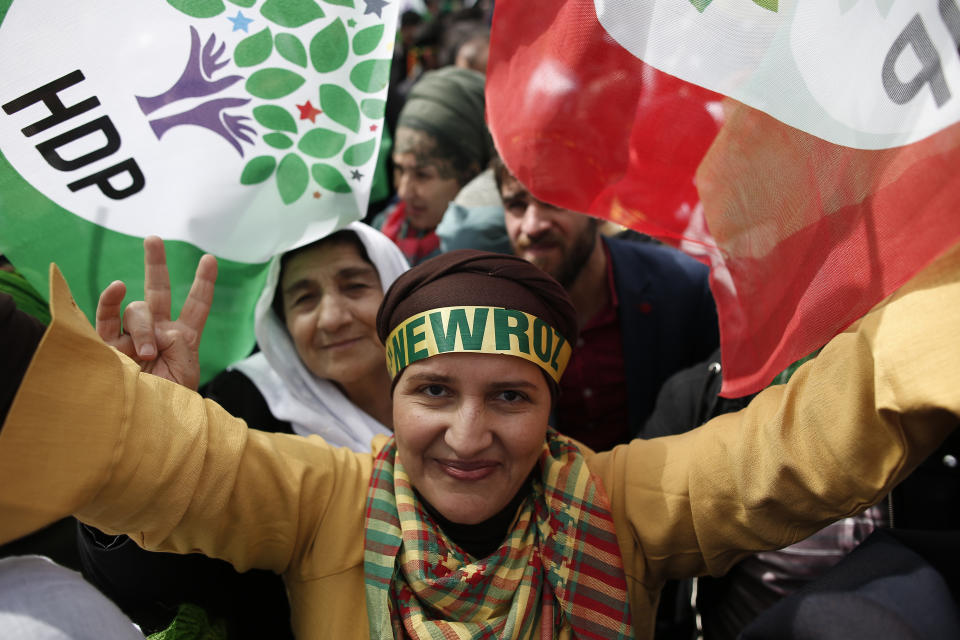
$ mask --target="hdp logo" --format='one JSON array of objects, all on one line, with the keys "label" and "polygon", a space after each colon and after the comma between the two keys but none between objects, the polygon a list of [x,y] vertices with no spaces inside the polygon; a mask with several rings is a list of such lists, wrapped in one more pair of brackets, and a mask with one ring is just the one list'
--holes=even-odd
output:
[{"label": "hdp logo", "polygon": [[69,0],[45,0],[42,7],[25,0],[0,0],[0,60],[7,60],[0,84],[0,142],[3,176],[46,200],[45,205],[128,235],[154,234],[190,241],[229,260],[264,261],[277,251],[358,217],[365,208],[379,145],[391,55],[395,2],[386,0],[158,0],[132,3],[127,0],[99,0],[78,14]]},{"label": "hdp logo", "polygon": [[[247,162],[238,180],[245,185],[259,184],[274,176],[282,202],[290,205],[305,194],[312,179],[321,188],[334,193],[351,193],[351,181],[361,181],[364,176],[358,169],[368,163],[376,150],[385,101],[365,94],[377,94],[388,85],[390,59],[375,57],[384,37],[384,26],[380,21],[351,33],[358,25],[358,17],[381,14],[385,0],[364,0],[366,10],[344,20],[339,15],[305,37],[302,28],[324,18],[326,14],[314,0],[265,0],[258,12],[238,10],[232,17],[221,0],[168,0],[170,5],[193,18],[220,19],[231,22],[233,31],[253,32],[236,45],[231,59],[237,68],[253,70],[249,76],[220,73],[228,63],[224,46],[211,34],[202,45],[198,29],[190,26],[191,44],[185,67],[179,79],[167,90],[155,96],[136,98],[145,116],[152,116],[156,110],[191,99],[210,97],[198,105],[164,117],[150,118],[150,125],[158,139],[174,127],[193,125],[209,130],[228,142],[242,157],[256,136],[280,154],[258,155]],[[308,83],[307,75],[319,78],[316,97],[299,104],[289,98]],[[348,83],[322,81],[327,74],[342,74],[353,53]],[[330,4],[354,9],[354,0],[327,0]],[[256,0],[235,3],[252,8]],[[244,112],[255,98],[262,103]],[[259,133],[250,118],[263,128]]]}]

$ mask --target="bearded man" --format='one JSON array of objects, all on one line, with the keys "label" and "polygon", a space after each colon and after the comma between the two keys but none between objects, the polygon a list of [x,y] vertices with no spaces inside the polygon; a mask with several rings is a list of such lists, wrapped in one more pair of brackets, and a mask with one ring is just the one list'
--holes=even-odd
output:
[{"label": "bearded man", "polygon": [[718,344],[718,328],[715,304],[709,289],[707,267],[671,248],[656,244],[606,237],[600,233],[600,221],[587,215],[555,207],[533,197],[501,162],[495,163],[495,173],[504,208],[506,229],[515,254],[540,267],[563,285],[574,304],[582,330],[564,379],[553,419],[557,429],[599,451],[644,434],[644,424],[654,406],[661,385],[673,373],[706,359]]}]

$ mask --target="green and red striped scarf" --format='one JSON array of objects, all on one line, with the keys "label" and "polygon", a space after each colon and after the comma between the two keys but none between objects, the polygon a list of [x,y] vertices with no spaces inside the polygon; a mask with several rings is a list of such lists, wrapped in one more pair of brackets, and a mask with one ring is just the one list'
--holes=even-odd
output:
[{"label": "green and red striped scarf", "polygon": [[473,558],[446,537],[415,496],[392,439],[377,457],[369,486],[366,511],[365,571],[367,607],[372,638],[453,639],[496,638],[632,638],[632,630],[625,577],[606,495],[591,474],[578,448],[549,431],[539,463],[540,476],[534,478],[532,494],[523,502],[512,527],[498,550],[484,559]]}]

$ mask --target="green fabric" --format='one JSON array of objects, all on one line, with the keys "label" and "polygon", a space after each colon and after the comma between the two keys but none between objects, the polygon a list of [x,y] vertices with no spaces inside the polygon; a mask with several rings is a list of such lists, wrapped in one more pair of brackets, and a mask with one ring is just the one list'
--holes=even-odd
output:
[{"label": "green fabric", "polygon": [[475,71],[453,67],[447,67],[426,73],[411,88],[398,119],[398,125],[427,132],[447,149],[460,154],[471,162],[476,163],[478,172],[486,168],[493,154],[493,142],[485,122],[484,75]]},{"label": "green fabric", "polygon": [[380,202],[389,198],[391,193],[390,184],[388,173],[388,161],[392,152],[393,141],[388,128],[384,126],[381,131],[381,144],[374,171],[374,175],[369,199],[370,203]]},{"label": "green fabric", "polygon": [[19,273],[0,270],[0,292],[7,293],[13,298],[15,306],[21,311],[30,315],[47,326],[50,322],[50,314],[47,302],[37,290]]},{"label": "green fabric", "polygon": [[225,624],[222,620],[211,621],[204,610],[196,605],[186,603],[180,605],[176,616],[168,628],[148,636],[146,640],[226,640],[227,636]]},{"label": "green fabric", "polygon": [[821,349],[818,349],[813,352],[796,361],[790,365],[775,377],[771,384],[771,385],[786,384],[792,376],[795,371],[804,363],[816,357],[819,353]]}]

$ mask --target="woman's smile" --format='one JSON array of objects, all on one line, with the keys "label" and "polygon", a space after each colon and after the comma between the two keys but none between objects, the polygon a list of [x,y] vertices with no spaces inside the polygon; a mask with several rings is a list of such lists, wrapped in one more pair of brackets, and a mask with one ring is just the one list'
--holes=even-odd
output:
[{"label": "woman's smile", "polygon": [[328,351],[335,351],[349,348],[357,344],[364,339],[364,336],[359,336],[354,338],[338,339],[321,344],[319,348]]},{"label": "woman's smile", "polygon": [[435,459],[434,461],[439,465],[441,470],[454,479],[462,481],[477,481],[485,479],[498,470],[499,463],[492,460],[485,460],[467,461],[452,459]]}]

